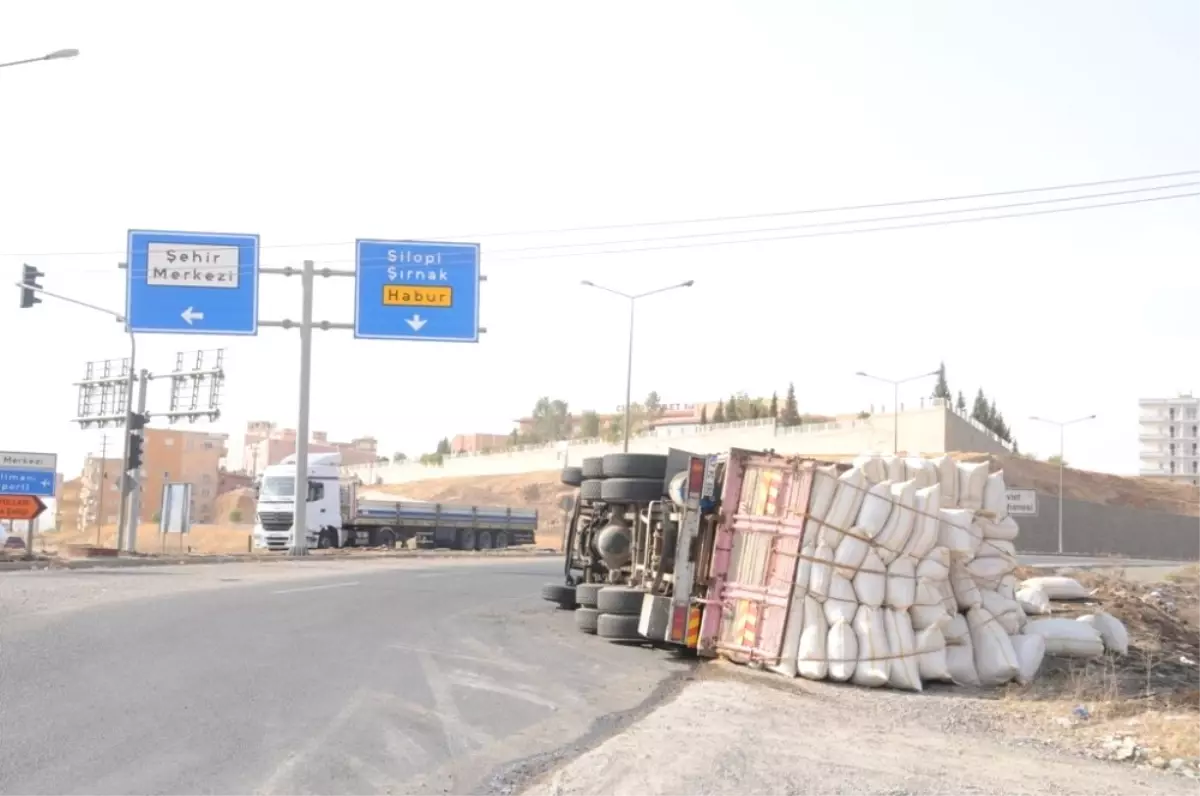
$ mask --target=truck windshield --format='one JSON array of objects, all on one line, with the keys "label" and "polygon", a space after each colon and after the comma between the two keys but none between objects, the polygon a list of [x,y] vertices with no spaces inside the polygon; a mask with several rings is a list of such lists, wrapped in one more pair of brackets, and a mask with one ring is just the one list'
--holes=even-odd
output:
[{"label": "truck windshield", "polygon": [[270,476],[264,478],[261,489],[260,496],[267,498],[284,498],[294,496],[294,478],[287,476]]}]

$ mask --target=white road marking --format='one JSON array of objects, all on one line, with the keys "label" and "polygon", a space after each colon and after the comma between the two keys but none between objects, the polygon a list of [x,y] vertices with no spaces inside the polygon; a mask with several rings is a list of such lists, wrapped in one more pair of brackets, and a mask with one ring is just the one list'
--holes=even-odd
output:
[{"label": "white road marking", "polygon": [[282,760],[263,785],[254,791],[259,794],[272,794],[281,790],[281,785],[288,781],[296,767],[303,763],[311,763],[312,756],[319,750],[347,724],[353,719],[366,704],[371,693],[365,689],[360,689],[352,694],[340,711],[336,714],[325,727],[310,736],[308,742]]},{"label": "white road marking", "polygon": [[286,594],[338,588],[350,587],[359,585],[359,582],[345,582],[341,583],[337,583],[287,589],[273,591],[272,594]]},{"label": "white road marking", "polygon": [[474,673],[458,671],[447,678],[449,682],[457,686],[490,692],[523,700],[555,711],[559,709],[558,703],[540,696],[523,688],[514,688],[506,686]]},{"label": "white road marking", "polygon": [[[469,725],[463,718],[454,699],[449,683],[429,654],[421,653],[418,658],[423,670],[427,684],[433,697],[435,710],[440,720],[443,737],[448,756],[453,763],[460,763],[468,756],[469,750],[465,742],[468,732]],[[449,790],[454,791],[455,784],[453,774],[450,774]]]}]

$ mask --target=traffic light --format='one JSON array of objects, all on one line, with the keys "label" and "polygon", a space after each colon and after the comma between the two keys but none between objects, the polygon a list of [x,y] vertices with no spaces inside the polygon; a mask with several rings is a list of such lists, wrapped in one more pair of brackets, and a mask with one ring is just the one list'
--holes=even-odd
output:
[{"label": "traffic light", "polygon": [[42,301],[31,288],[41,289],[42,285],[38,284],[36,280],[46,275],[42,272],[38,271],[35,267],[25,264],[23,267],[22,284],[29,287],[22,287],[21,292],[21,308],[30,308]]},{"label": "traffic light", "polygon": [[137,413],[130,413],[128,417],[127,429],[128,439],[128,456],[125,468],[126,472],[140,470],[143,458],[144,437],[142,432],[146,422],[145,416]]}]

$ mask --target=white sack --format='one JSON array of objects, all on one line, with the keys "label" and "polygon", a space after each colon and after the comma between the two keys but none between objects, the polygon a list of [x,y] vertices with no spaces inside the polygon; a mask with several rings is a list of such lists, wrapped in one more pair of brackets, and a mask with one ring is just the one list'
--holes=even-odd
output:
[{"label": "white sack", "polygon": [[988,475],[989,464],[985,461],[977,463],[965,463],[961,462],[957,464],[959,479],[958,504],[961,508],[976,511],[982,509],[983,495]]},{"label": "white sack", "polygon": [[920,457],[909,457],[904,460],[905,473],[903,480],[910,480],[915,481],[918,489],[924,489],[938,483],[939,478],[937,469],[932,462]]},{"label": "white sack", "polygon": [[917,568],[917,577],[935,581],[944,581],[949,579],[950,552],[948,548],[942,547],[933,547],[921,560]]},{"label": "white sack", "polygon": [[831,507],[839,484],[837,466],[830,465],[816,468],[808,513],[808,518],[805,523],[802,538],[805,544],[814,547],[819,543],[822,529]]},{"label": "white sack", "polygon": [[915,600],[909,611],[914,630],[921,631],[931,627],[939,627],[949,623],[951,618],[946,609],[934,585],[926,579],[918,579],[915,594]]},{"label": "white sack", "polygon": [[1041,576],[1027,579],[1021,583],[1021,588],[1032,587],[1041,589],[1050,600],[1060,600],[1064,601],[1085,599],[1090,596],[1088,590],[1077,581],[1071,578],[1063,576]]},{"label": "white sack", "polygon": [[1075,658],[1093,658],[1103,656],[1104,646],[1100,633],[1090,624],[1064,618],[1030,620],[1021,633],[1025,635],[1042,635],[1046,642],[1046,655]]},{"label": "white sack", "polygon": [[977,557],[970,561],[965,563],[965,569],[980,587],[987,587],[993,589],[998,589],[1002,578],[1013,571],[1016,565],[1016,560],[1000,556],[993,557]]},{"label": "white sack", "polygon": [[1024,586],[1016,591],[1016,599],[1026,615],[1049,615],[1052,610],[1050,601],[1043,590],[1039,587],[1032,587]]},{"label": "white sack", "polygon": [[918,490],[915,495],[914,504],[915,514],[912,532],[904,548],[904,552],[915,559],[919,560],[929,553],[937,543],[940,522],[941,490],[939,485],[935,484]]},{"label": "white sack", "polygon": [[1046,650],[1045,637],[1038,635],[1017,635],[1010,638],[1018,664],[1017,682],[1022,685],[1027,685],[1034,680],[1043,662]]},{"label": "white sack", "polygon": [[903,458],[896,456],[885,457],[887,469],[887,480],[897,482],[906,480],[905,475],[905,468]]},{"label": "white sack", "polygon": [[943,627],[943,634],[948,646],[970,644],[969,627],[965,615],[956,613],[951,618],[950,622]]},{"label": "white sack", "polygon": [[960,645],[950,645],[945,648],[947,669],[953,683],[963,686],[980,686],[980,681],[974,659],[974,652],[968,637],[968,642]]},{"label": "white sack", "polygon": [[861,605],[856,614],[853,625],[858,645],[858,658],[851,681],[858,685],[869,687],[881,687],[888,683],[890,671],[889,650],[882,610],[868,605]]},{"label": "white sack", "polygon": [[918,668],[921,681],[936,681],[953,682],[947,664],[946,643],[940,627],[932,626],[917,633],[915,643],[918,654]]},{"label": "white sack", "polygon": [[856,457],[853,461],[853,466],[860,468],[870,484],[875,484],[887,479],[888,465],[880,454],[867,453]]},{"label": "white sack", "polygon": [[980,516],[977,521],[985,539],[1007,540],[1011,541],[1016,539],[1019,534],[1019,526],[1016,520],[1010,516],[1006,516],[997,522]]},{"label": "white sack", "polygon": [[974,514],[971,510],[942,508],[939,510],[940,520],[939,527],[938,546],[949,548],[951,552],[964,553],[973,555],[980,543],[981,537],[977,537],[978,529],[972,527]]},{"label": "white sack", "polygon": [[855,576],[853,580],[854,589],[859,603],[876,608],[882,605],[886,595],[886,570],[881,560],[873,550],[869,550],[865,557],[861,568]]},{"label": "white sack", "polygon": [[899,556],[906,546],[912,531],[916,515],[914,510],[917,487],[914,480],[891,484],[891,496],[893,507],[881,531],[875,539],[876,550],[884,564],[889,564]]},{"label": "white sack", "polygon": [[1106,612],[1099,611],[1095,613],[1079,617],[1077,621],[1092,626],[1100,635],[1106,650],[1121,655],[1126,655],[1128,651],[1128,631],[1122,622]]},{"label": "white sack", "polygon": [[1017,583],[1015,575],[1010,573],[1001,579],[997,590],[999,594],[1009,600],[1016,601],[1016,587]]},{"label": "white sack", "polygon": [[[1006,558],[1011,559],[1015,562],[1017,554],[1014,542],[1010,540],[990,539],[984,534],[983,539],[976,554],[976,558]],[[978,521],[977,524],[982,528],[983,523]]]},{"label": "white sack", "polygon": [[829,592],[824,604],[824,615],[828,626],[831,626],[840,619],[848,623],[852,622],[858,607],[858,601],[851,581],[835,570],[831,577]]},{"label": "white sack", "polygon": [[982,510],[991,514],[997,520],[1007,516],[1006,488],[1003,471],[998,471],[987,476],[982,496]]},{"label": "white sack", "polygon": [[915,603],[916,589],[915,562],[907,556],[902,556],[887,566],[887,575],[885,599],[885,604],[890,608],[901,611],[906,611]]},{"label": "white sack", "polygon": [[[802,595],[808,594],[811,582],[813,563],[813,558],[816,552],[816,542],[806,543],[809,537],[804,537],[806,544],[801,548],[797,568],[795,594]],[[814,534],[812,539],[817,538]]]},{"label": "white sack", "polygon": [[823,602],[828,597],[832,570],[833,551],[828,544],[824,543],[818,545],[814,552],[809,584],[809,594],[819,601]]},{"label": "white sack", "polygon": [[874,539],[883,528],[892,510],[891,495],[892,481],[883,481],[869,488],[854,523],[868,539]]},{"label": "white sack", "polygon": [[831,680],[842,682],[850,680],[855,670],[858,656],[857,636],[851,624],[841,619],[831,624],[828,636],[827,650],[828,660],[828,675]]},{"label": "white sack", "polygon": [[966,566],[967,562],[961,554],[952,553],[949,580],[958,608],[963,611],[979,607],[982,603],[982,598],[977,584]]},{"label": "white sack", "polygon": [[822,607],[813,597],[806,597],[805,601],[803,629],[800,638],[797,660],[797,672],[803,678],[816,680],[824,679],[828,672],[828,666],[826,650],[828,627]]},{"label": "white sack", "polygon": [[868,485],[867,478],[861,469],[854,467],[843,473],[838,479],[838,483],[834,498],[825,519],[821,534],[821,541],[828,543],[832,550],[841,541],[843,529],[849,528],[858,513]]},{"label": "white sack", "polygon": [[894,688],[913,691],[922,691],[922,686],[914,633],[907,612],[891,609],[883,609],[884,622],[888,645],[892,658],[889,668],[889,685]]},{"label": "white sack", "polygon": [[942,507],[953,508],[958,507],[958,472],[956,460],[949,456],[934,457],[931,462],[938,471],[938,479],[941,490]]},{"label": "white sack", "polygon": [[1021,625],[1018,615],[1019,607],[1015,600],[1008,600],[997,592],[989,589],[981,589],[982,607],[990,613],[1009,636],[1020,633]]},{"label": "white sack", "polygon": [[987,686],[1001,685],[1010,681],[1019,673],[1019,667],[1010,637],[996,621],[992,614],[983,608],[975,608],[966,613],[975,657],[976,670],[981,684]]},{"label": "white sack", "polygon": [[847,578],[853,578],[862,566],[867,553],[871,548],[871,544],[862,538],[867,532],[855,526],[844,536],[835,549],[833,558],[835,570]]},{"label": "white sack", "polygon": [[933,582],[942,598],[943,604],[948,614],[952,616],[958,612],[959,608],[951,585],[949,579],[943,580]]}]

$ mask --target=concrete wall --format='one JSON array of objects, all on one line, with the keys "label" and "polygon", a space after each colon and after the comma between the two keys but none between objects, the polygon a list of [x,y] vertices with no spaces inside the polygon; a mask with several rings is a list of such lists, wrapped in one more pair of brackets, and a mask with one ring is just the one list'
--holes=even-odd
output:
[{"label": "concrete wall", "polygon": [[[662,428],[631,438],[629,451],[637,453],[664,453],[672,447],[704,454],[737,447],[755,450],[773,449],[780,453],[815,456],[826,455],[848,456],[871,450],[890,452],[893,444],[894,418],[890,413],[861,419],[792,427],[778,426],[770,419],[700,427]],[[508,474],[558,469],[569,463],[577,465],[583,458],[621,451],[621,446],[594,440],[573,440],[568,444],[557,443],[511,451],[447,457],[441,467],[425,466],[415,462],[395,464],[369,464],[342,468],[345,473],[359,476],[366,483],[406,483],[434,478]],[[914,453],[938,453],[949,450],[1001,453],[1007,449],[988,432],[978,429],[968,420],[941,406],[905,411],[899,415],[899,450]],[[947,438],[969,440],[971,448],[947,447]]]},{"label": "concrete wall", "polygon": [[[1063,506],[1064,552],[1084,555],[1114,555],[1140,558],[1196,561],[1200,558],[1200,518],[1184,516],[1122,506],[1110,506],[1067,498]],[[1017,518],[1021,530],[1016,544],[1020,552],[1057,552],[1058,497],[1038,492],[1038,516]]]}]

